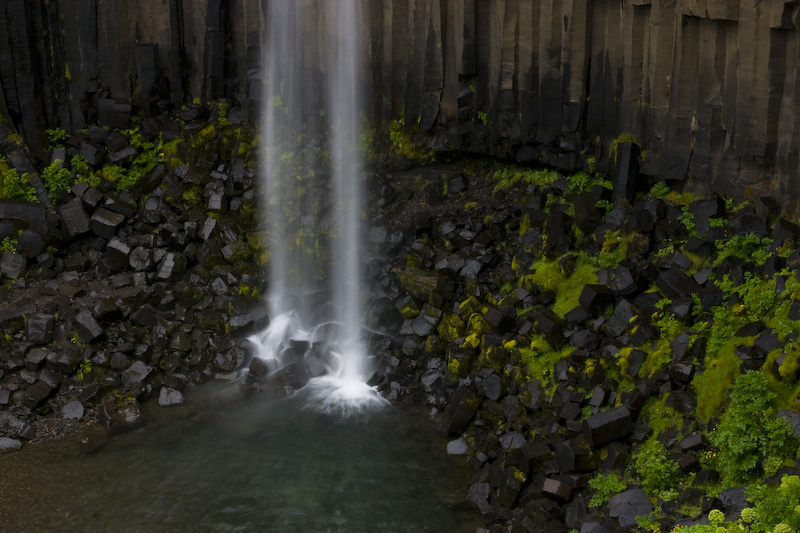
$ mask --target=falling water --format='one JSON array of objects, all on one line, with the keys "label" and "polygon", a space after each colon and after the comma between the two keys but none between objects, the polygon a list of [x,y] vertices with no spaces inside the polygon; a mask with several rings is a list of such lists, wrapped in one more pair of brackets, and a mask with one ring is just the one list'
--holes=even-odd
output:
[{"label": "falling water", "polygon": [[266,78],[263,106],[263,177],[266,191],[269,262],[269,307],[271,324],[264,332],[251,338],[257,349],[256,356],[270,363],[274,369],[289,364],[289,354],[298,359],[298,345],[303,351],[303,362],[313,378],[308,385],[309,404],[325,409],[347,412],[381,404],[382,400],[366,382],[368,375],[368,357],[362,334],[361,254],[359,220],[361,214],[359,132],[360,10],[358,0],[306,0],[296,2],[270,1],[268,7]]}]

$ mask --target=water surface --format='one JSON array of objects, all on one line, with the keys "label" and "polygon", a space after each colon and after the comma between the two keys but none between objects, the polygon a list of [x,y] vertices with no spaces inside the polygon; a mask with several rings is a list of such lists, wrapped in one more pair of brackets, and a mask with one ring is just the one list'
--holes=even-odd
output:
[{"label": "water surface", "polygon": [[391,405],[375,413],[342,419],[301,409],[300,399],[278,400],[261,397],[211,407],[162,409],[147,414],[148,425],[129,433],[112,436],[102,449],[86,455],[67,442],[30,444],[18,452],[0,456],[0,531],[231,532],[346,532],[420,531],[441,532],[476,531],[476,516],[464,502],[465,472],[461,471],[460,461],[445,455],[443,437],[420,412],[410,412],[407,406]]}]

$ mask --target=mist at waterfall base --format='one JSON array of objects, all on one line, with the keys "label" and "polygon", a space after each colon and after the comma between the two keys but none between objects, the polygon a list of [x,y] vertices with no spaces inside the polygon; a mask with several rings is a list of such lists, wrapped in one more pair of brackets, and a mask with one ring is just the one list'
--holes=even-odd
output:
[{"label": "mist at waterfall base", "polygon": [[358,0],[338,0],[334,2],[269,2],[267,14],[267,53],[262,125],[262,174],[266,200],[269,265],[268,301],[271,321],[268,329],[250,338],[255,346],[255,356],[268,363],[273,371],[291,364],[300,365],[312,378],[305,387],[306,407],[346,415],[379,407],[386,402],[368,385],[369,359],[362,333],[363,321],[360,229],[361,203],[361,163],[359,149],[360,10]]}]

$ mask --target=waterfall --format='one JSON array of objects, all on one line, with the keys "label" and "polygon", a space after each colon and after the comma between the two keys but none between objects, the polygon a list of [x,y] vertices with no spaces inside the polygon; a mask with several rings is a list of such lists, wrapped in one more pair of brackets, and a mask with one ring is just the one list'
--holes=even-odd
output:
[{"label": "waterfall", "polygon": [[290,389],[299,389],[308,382],[309,403],[325,410],[347,412],[377,405],[384,402],[368,384],[369,359],[362,333],[363,324],[360,222],[361,212],[361,167],[359,122],[360,50],[361,18],[359,0],[315,0],[289,1],[275,0],[268,3],[266,36],[265,87],[262,98],[261,153],[269,270],[268,306],[271,323],[266,330],[249,338],[256,347],[256,357],[268,367],[275,380],[291,381]]}]

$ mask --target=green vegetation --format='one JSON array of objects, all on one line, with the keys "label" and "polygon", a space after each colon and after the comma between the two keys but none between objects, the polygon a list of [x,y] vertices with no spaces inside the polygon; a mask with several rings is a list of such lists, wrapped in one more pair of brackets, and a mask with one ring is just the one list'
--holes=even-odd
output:
[{"label": "green vegetation", "polygon": [[6,168],[0,176],[0,198],[19,199],[25,200],[31,202],[39,202],[35,191],[29,183],[29,177],[27,174],[19,175],[18,171],[14,168]]},{"label": "green vegetation", "polygon": [[69,191],[73,181],[73,177],[70,171],[63,166],[63,161],[57,159],[40,173],[49,198],[51,202],[55,200],[61,192],[65,192]]},{"label": "green vegetation", "polygon": [[606,503],[611,497],[625,490],[627,486],[618,477],[614,472],[609,474],[598,474],[588,482],[589,487],[596,491],[589,503],[589,507],[599,507]]},{"label": "green vegetation", "polygon": [[679,468],[677,462],[667,459],[665,446],[656,437],[652,437],[639,447],[633,457],[633,467],[639,479],[642,489],[651,497],[657,497],[667,501],[677,497],[676,485],[678,480]]},{"label": "green vegetation", "polygon": [[69,138],[69,134],[65,130],[61,128],[56,128],[52,129],[46,129],[45,132],[48,140],[48,144],[52,147],[63,147],[65,141]]},{"label": "green vegetation", "polygon": [[405,119],[401,119],[391,121],[389,136],[390,146],[390,152],[408,160],[421,163],[424,162],[430,162],[434,160],[434,151],[415,142],[413,137],[413,129],[406,126]]},{"label": "green vegetation", "polygon": [[785,458],[790,458],[793,451],[796,455],[797,443],[793,440],[791,427],[785,419],[776,417],[771,405],[776,396],[769,388],[767,378],[759,371],[749,371],[737,377],[731,395],[731,404],[721,417],[718,427],[707,436],[717,449],[716,466],[726,484],[734,484],[749,480],[754,476],[763,474],[772,475],[782,465]]}]

